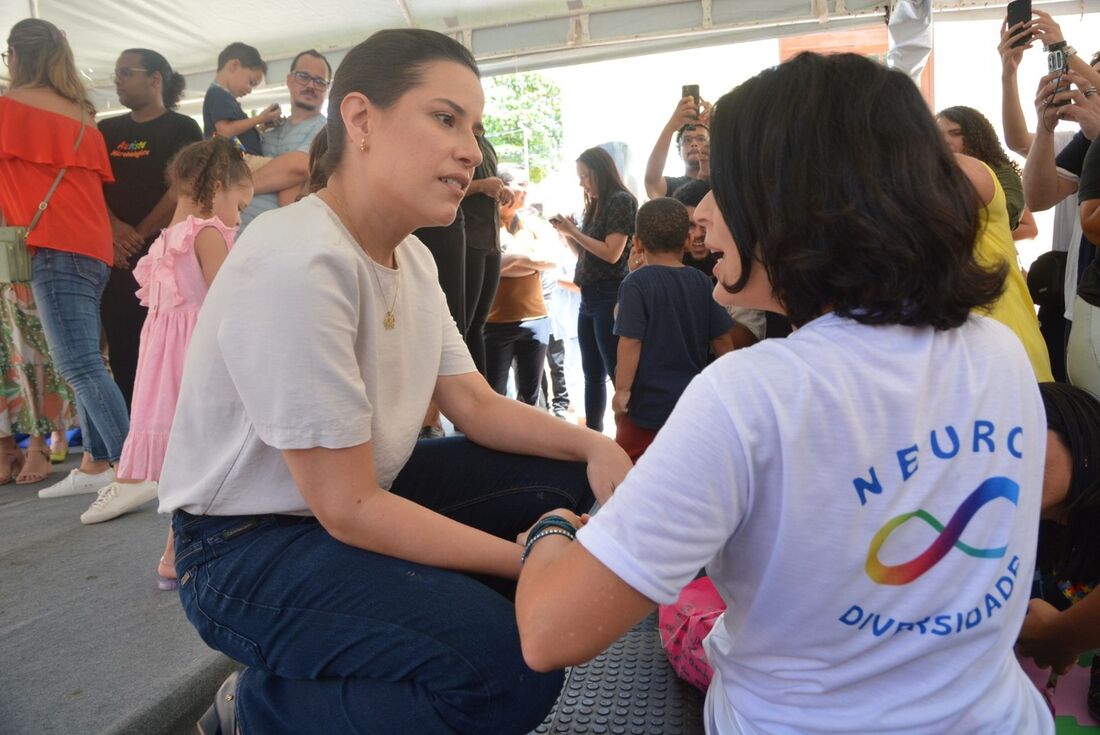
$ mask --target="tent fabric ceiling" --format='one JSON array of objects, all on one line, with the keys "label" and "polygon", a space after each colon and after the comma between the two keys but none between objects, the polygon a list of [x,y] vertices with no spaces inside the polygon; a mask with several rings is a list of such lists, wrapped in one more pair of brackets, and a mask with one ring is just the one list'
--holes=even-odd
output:
[{"label": "tent fabric ceiling", "polygon": [[[487,74],[756,38],[810,32],[827,23],[829,30],[883,20],[889,0],[463,0],[320,0],[309,4],[296,0],[192,0],[178,4],[155,0],[5,0],[0,9],[0,25],[5,29],[32,13],[55,23],[66,32],[80,68],[101,100],[114,97],[110,78],[118,52],[127,47],[154,47],[188,78],[188,91],[203,90],[211,79],[216,56],[227,43],[240,40],[255,45],[272,64],[268,79],[280,81],[289,57],[310,46],[323,51],[335,65],[346,50],[379,28],[416,26],[450,34],[470,47]],[[935,9],[1003,13],[1003,4],[969,0],[931,0]],[[1068,6],[1067,12],[1098,4],[1098,0],[1035,4]]]}]

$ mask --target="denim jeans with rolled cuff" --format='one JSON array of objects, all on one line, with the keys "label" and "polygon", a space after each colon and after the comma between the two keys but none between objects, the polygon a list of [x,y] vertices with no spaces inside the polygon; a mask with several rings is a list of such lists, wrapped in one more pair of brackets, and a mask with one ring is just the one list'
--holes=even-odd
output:
[{"label": "denim jeans with rolled cuff", "polygon": [[100,316],[101,301],[110,270],[106,263],[85,255],[46,248],[37,248],[32,259],[32,288],[50,353],[57,371],[74,390],[85,450],[94,460],[118,462],[129,428],[128,410],[121,391],[106,369],[100,350],[101,321]]},{"label": "denim jeans with rolled cuff", "polygon": [[[535,673],[523,662],[512,602],[504,595],[471,576],[374,553],[338,542],[312,517],[277,515],[218,517],[176,512],[173,519],[181,600],[187,616],[207,644],[247,666],[238,685],[235,710],[242,733],[416,733],[523,734],[537,727],[554,703],[563,682],[562,672]],[[420,442],[390,491],[489,533],[512,540],[544,513],[560,506],[584,513],[593,503],[584,463],[540,459],[483,449],[461,436]],[[506,593],[515,582],[496,580]]]}]

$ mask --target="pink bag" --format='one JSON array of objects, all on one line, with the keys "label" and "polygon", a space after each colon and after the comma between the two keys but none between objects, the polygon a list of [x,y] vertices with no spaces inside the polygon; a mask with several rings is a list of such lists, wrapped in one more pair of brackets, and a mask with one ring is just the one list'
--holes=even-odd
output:
[{"label": "pink bag", "polygon": [[667,658],[678,675],[692,685],[705,692],[712,678],[713,670],[706,657],[703,647],[703,639],[709,634],[717,619],[726,609],[726,605],[709,579],[703,577],[693,581],[684,588],[675,604],[659,606],[659,630]]}]

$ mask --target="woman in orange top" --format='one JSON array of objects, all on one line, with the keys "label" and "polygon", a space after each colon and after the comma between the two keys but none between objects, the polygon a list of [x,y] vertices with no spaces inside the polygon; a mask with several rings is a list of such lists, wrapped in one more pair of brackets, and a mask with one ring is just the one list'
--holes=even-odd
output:
[{"label": "woman in orange top", "polygon": [[[11,224],[27,224],[62,166],[67,170],[39,223],[27,238],[32,252],[32,287],[49,348],[60,374],[74,389],[86,449],[82,462],[65,480],[38,493],[41,498],[95,492],[115,479],[112,464],[118,460],[129,427],[124,397],[106,370],[99,353],[100,302],[113,258],[112,237],[102,187],[112,176],[104,141],[94,123],[94,110],[76,70],[72,52],[62,32],[55,25],[35,18],[17,22],[8,35],[6,57],[13,89],[0,102],[0,205]],[[83,127],[79,148],[73,148]]]}]

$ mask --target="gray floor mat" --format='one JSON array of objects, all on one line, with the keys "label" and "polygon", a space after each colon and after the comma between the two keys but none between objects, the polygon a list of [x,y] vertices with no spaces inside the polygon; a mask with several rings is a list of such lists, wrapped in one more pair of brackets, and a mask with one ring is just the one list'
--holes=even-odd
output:
[{"label": "gray floor mat", "polygon": [[677,677],[666,659],[660,643],[655,612],[593,660],[568,670],[562,693],[551,714],[535,731],[538,735],[702,735],[704,731],[702,718],[703,694]]}]

